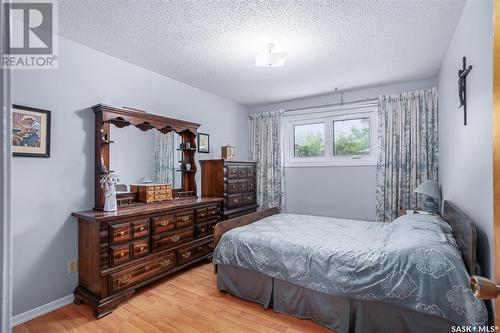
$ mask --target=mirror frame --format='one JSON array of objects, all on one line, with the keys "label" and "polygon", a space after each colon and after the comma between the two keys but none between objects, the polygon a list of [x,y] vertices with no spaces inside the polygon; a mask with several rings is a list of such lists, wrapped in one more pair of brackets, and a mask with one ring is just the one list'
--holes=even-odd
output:
[{"label": "mirror frame", "polygon": [[[95,117],[95,210],[102,210],[104,206],[104,194],[100,186],[100,180],[103,175],[114,172],[109,169],[110,163],[110,147],[113,142],[110,136],[110,123],[119,128],[132,125],[143,131],[146,131],[154,128],[165,134],[169,132],[174,131],[180,135],[183,145],[189,143],[191,148],[182,148],[182,163],[190,162],[192,166],[195,166],[196,140],[197,132],[200,124],[183,120],[152,114],[145,111],[123,107],[115,107],[103,104],[97,104],[92,107]],[[197,168],[195,167],[188,171],[182,170],[182,192],[191,192],[197,195],[196,176]]]}]

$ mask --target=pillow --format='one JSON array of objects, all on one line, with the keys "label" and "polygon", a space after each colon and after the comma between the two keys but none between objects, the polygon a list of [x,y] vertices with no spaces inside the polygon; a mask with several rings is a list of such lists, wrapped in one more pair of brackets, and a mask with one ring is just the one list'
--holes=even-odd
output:
[{"label": "pillow", "polygon": [[470,275],[474,275],[477,274],[476,266],[477,254],[477,232],[476,227],[470,218],[464,214],[449,201],[445,201],[442,217],[453,229],[453,235],[462,254],[462,257],[466,267]]}]

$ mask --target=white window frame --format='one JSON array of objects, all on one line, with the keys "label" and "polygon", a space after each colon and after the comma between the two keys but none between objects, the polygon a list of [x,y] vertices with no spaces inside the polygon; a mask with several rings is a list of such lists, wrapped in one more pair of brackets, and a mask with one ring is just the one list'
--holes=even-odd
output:
[{"label": "white window frame", "polygon": [[[285,138],[284,142],[285,160],[285,167],[305,167],[328,166],[365,166],[376,165],[377,135],[378,117],[377,113],[378,107],[374,104],[365,104],[359,105],[339,106],[306,110],[290,111],[285,114]],[[333,155],[333,141],[333,121],[359,119],[361,118],[369,118],[370,126],[370,153],[361,155]],[[325,157],[295,157],[294,146],[295,135],[294,128],[297,125],[317,124],[324,123],[324,143]]]}]

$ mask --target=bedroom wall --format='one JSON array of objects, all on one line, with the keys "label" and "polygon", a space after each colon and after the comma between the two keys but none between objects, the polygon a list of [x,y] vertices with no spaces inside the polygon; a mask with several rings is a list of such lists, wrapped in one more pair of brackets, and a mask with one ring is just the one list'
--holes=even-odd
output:
[{"label": "bedroom wall", "polygon": [[[375,221],[375,200],[376,166],[336,166],[334,167],[294,167],[285,169],[285,189],[287,212],[296,213],[328,216]],[[348,91],[344,95],[344,101],[357,100],[375,98],[382,94],[392,94],[412,90],[429,88],[437,85],[437,78],[393,84]],[[339,102],[339,96],[326,95],[315,97],[295,100],[250,108],[249,113],[257,113],[289,108],[306,107]]]},{"label": "bedroom wall", "polygon": [[[468,1],[464,8],[463,12],[442,64],[439,76],[439,120],[440,158],[440,176],[443,197],[453,202],[474,220],[481,232],[479,242],[483,263],[493,265],[492,257],[493,249],[493,181],[492,142],[493,88],[492,84],[493,62],[493,1]],[[463,126],[463,111],[458,109],[457,72],[462,66],[462,56],[467,56],[467,63],[474,66],[467,80],[467,96],[468,122],[467,126]],[[486,274],[490,274],[489,267]]]},{"label": "bedroom wall", "polygon": [[52,110],[51,158],[13,158],[12,179],[14,253],[13,264],[14,295],[13,314],[17,315],[34,308],[70,295],[77,284],[78,275],[66,273],[68,261],[77,259],[77,222],[69,215],[74,211],[87,210],[93,208],[94,116],[89,106],[101,102],[112,105],[133,107],[164,115],[202,123],[200,131],[210,134],[210,154],[198,154],[198,158],[212,158],[220,156],[220,146],[224,144],[236,145],[238,158],[248,159],[248,130],[247,109],[227,100],[112,57],[69,40],[60,37],[59,48],[59,70],[21,70],[12,72],[13,103]]}]

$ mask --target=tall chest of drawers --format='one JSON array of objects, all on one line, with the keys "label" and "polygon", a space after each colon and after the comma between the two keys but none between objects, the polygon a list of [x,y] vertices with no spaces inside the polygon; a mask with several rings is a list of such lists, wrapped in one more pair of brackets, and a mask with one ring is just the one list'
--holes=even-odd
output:
[{"label": "tall chest of drawers", "polygon": [[200,161],[202,174],[202,195],[205,197],[224,197],[223,214],[223,218],[226,219],[232,218],[250,213],[255,212],[258,206],[256,202],[256,162],[252,161],[231,161],[220,159],[215,159],[211,160],[204,160]]},{"label": "tall chest of drawers", "polygon": [[78,220],[79,246],[79,285],[75,290],[75,303],[88,303],[93,307],[94,315],[99,318],[111,312],[121,303],[130,297],[136,289],[202,260],[210,258],[213,252],[213,232],[216,223],[221,220],[222,198],[187,198],[122,208],[116,212],[88,211],[72,213]]}]

